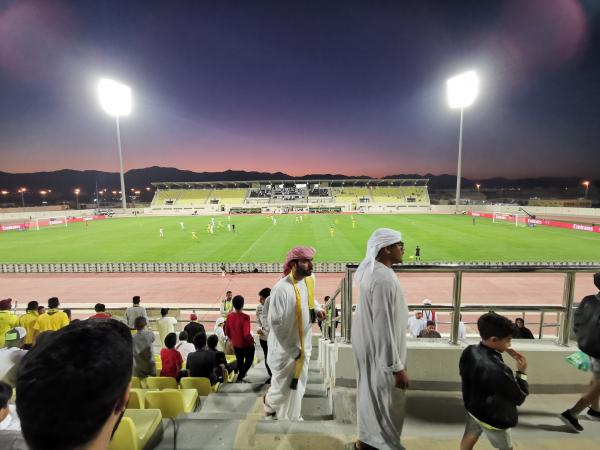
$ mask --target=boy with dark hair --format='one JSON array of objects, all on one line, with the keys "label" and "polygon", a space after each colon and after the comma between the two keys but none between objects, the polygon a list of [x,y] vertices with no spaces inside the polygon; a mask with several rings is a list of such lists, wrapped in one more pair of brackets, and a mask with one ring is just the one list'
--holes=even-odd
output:
[{"label": "boy with dark hair", "polygon": [[161,349],[160,355],[162,363],[162,368],[159,376],[168,377],[179,378],[179,372],[181,371],[183,360],[181,355],[175,348],[177,341],[177,335],[174,333],[168,333],[164,341],[165,348]]},{"label": "boy with dark hair", "polygon": [[236,357],[239,373],[237,381],[242,383],[246,374],[251,367],[254,359],[255,349],[255,343],[250,331],[250,317],[242,311],[244,304],[244,297],[240,295],[235,295],[232,300],[234,311],[230,312],[225,323],[225,333],[232,343]]},{"label": "boy with dark hair", "polygon": [[148,318],[146,310],[143,306],[140,306],[140,296],[135,295],[132,299],[133,306],[127,308],[124,315],[124,322],[128,325],[130,329],[135,329],[135,319],[140,316],[144,317],[148,322]]},{"label": "boy with dark hair", "polygon": [[20,422],[16,410],[15,405],[9,405],[8,403],[12,396],[13,392],[12,387],[7,383],[0,381],[0,432],[9,431],[21,431]]},{"label": "boy with dark hair", "polygon": [[[528,394],[528,386],[526,374],[527,362],[524,356],[510,348],[515,328],[514,324],[507,318],[492,312],[483,315],[478,319],[477,326],[482,339],[479,345],[470,345],[463,351],[459,365],[462,382],[463,401],[467,412],[467,422],[460,449],[465,450],[472,450],[481,434],[485,434],[494,448],[505,450],[513,449],[510,429],[518,423],[517,407],[524,402]],[[516,361],[517,367],[516,378],[508,366],[503,362],[502,355],[505,351]]]},{"label": "boy with dark hair", "polygon": [[205,377],[210,379],[211,384],[214,384],[218,381],[215,373],[216,363],[216,353],[206,348],[207,341],[207,337],[205,333],[198,333],[194,339],[194,344],[196,351],[189,354],[187,360],[186,366],[190,377]]},{"label": "boy with dark hair", "polygon": [[108,448],[109,442],[118,425],[127,405],[132,369],[132,340],[130,332],[121,322],[109,320],[79,321],[49,335],[35,346],[22,361],[17,380],[17,411],[21,421],[22,433],[31,450],[69,450],[79,448]]},{"label": "boy with dark hair", "polygon": [[111,315],[106,313],[106,309],[105,305],[101,303],[98,303],[94,306],[95,314],[89,317],[91,319],[107,319],[112,317]]},{"label": "boy with dark hair", "polygon": [[153,354],[152,346],[155,338],[153,332],[146,329],[147,321],[145,317],[140,316],[135,319],[134,325],[137,332],[132,338],[133,352],[133,374],[134,376],[143,378],[156,375],[156,367]]},{"label": "boy with dark hair", "polygon": [[[59,299],[56,297],[48,298],[48,308],[45,313],[41,314],[38,318],[34,326],[37,335],[38,334],[47,331],[56,331],[70,324],[70,320],[66,313],[58,309],[60,305]],[[35,343],[35,336],[34,341]]]}]

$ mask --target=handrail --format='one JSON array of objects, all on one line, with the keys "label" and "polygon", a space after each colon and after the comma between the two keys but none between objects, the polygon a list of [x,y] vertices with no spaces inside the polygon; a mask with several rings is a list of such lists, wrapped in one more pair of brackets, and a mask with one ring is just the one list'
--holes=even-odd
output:
[{"label": "handrail", "polygon": [[[479,262],[458,262],[454,263],[412,263],[392,266],[393,272],[430,273],[454,273],[452,305],[409,305],[410,310],[421,309],[433,309],[450,312],[452,316],[450,344],[458,345],[459,341],[460,312],[488,311],[493,310],[499,311],[540,312],[542,316],[546,312],[555,312],[560,314],[559,324],[560,328],[557,343],[563,346],[568,346],[573,314],[575,281],[577,273],[591,273],[600,272],[600,262],[510,262],[506,263],[496,262],[485,263]],[[462,305],[462,277],[463,273],[553,273],[565,275],[562,305]],[[342,296],[341,312],[342,332],[343,342],[349,344],[351,340],[351,334],[353,303],[352,289],[353,275],[359,265],[353,264],[346,264],[346,273],[340,285],[340,289]]]}]

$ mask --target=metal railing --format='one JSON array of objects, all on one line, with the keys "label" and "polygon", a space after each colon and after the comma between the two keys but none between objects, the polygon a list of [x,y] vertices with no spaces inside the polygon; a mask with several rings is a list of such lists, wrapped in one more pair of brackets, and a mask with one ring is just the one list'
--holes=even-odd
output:
[{"label": "metal railing", "polygon": [[[594,262],[571,263],[555,262],[546,263],[466,263],[414,264],[392,266],[395,273],[453,273],[452,305],[427,305],[410,306],[412,310],[425,310],[430,309],[443,312],[450,312],[451,318],[450,343],[455,345],[459,343],[460,312],[487,312],[491,311],[510,312],[539,312],[541,316],[540,325],[540,339],[543,326],[556,326],[556,324],[544,325],[544,313],[556,313],[559,317],[558,323],[559,329],[557,343],[563,346],[568,346],[572,325],[576,273],[591,273],[600,272],[600,263]],[[462,285],[464,273],[545,273],[564,274],[562,305],[512,305],[492,304],[480,305],[472,304],[462,305]],[[353,276],[358,266],[354,264],[347,264],[345,275],[336,293],[331,300],[331,307],[335,312],[337,295],[340,294],[341,314],[338,318],[333,314],[326,324],[325,329],[326,334],[331,340],[335,340],[336,324],[341,323],[341,334],[343,342],[349,344],[351,340],[352,331],[353,295]]]}]

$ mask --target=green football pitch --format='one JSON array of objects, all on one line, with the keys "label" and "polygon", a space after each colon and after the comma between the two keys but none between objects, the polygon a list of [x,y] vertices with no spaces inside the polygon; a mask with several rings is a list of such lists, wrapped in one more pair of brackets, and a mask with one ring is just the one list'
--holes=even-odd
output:
[{"label": "green football pitch", "polygon": [[[215,216],[215,234],[209,234],[206,228],[211,218],[204,216],[114,218],[90,222],[87,228],[84,223],[71,223],[68,227],[57,226],[36,230],[0,233],[0,263],[79,262],[281,262],[289,248],[295,245],[308,245],[317,248],[316,262],[356,262],[363,258],[368,237],[376,228],[387,227],[401,230],[406,249],[405,260],[409,262],[417,244],[422,248],[422,261],[598,261],[600,257],[600,234],[548,227],[527,228],[506,224],[493,224],[490,219],[478,218],[474,225],[470,216],[413,215],[304,215],[302,221],[295,215],[276,216],[277,223],[273,224],[270,216],[232,216],[230,224],[235,224],[235,233],[227,231],[228,216]],[[158,237],[161,226],[164,230],[164,238]],[[196,232],[198,240],[192,240],[192,231]],[[181,230],[180,222],[184,223],[185,230]]]}]

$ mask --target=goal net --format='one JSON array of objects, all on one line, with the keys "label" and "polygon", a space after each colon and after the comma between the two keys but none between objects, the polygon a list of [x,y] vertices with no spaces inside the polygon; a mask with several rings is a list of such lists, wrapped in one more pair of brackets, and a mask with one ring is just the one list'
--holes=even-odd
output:
[{"label": "goal net", "polygon": [[527,218],[525,215],[521,214],[504,213],[498,212],[493,212],[493,223],[500,223],[512,225],[519,227],[526,227],[528,224]]},{"label": "goal net", "polygon": [[40,228],[49,227],[61,226],[68,227],[68,220],[66,216],[58,216],[56,217],[52,217],[46,218],[36,219],[35,223],[36,227],[36,230],[40,230]]}]

